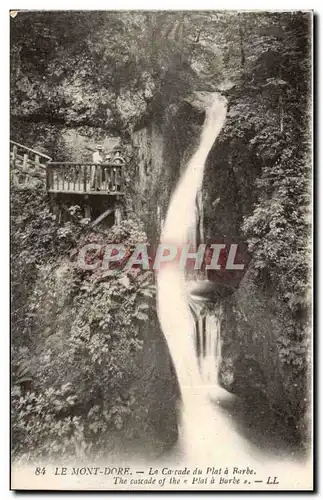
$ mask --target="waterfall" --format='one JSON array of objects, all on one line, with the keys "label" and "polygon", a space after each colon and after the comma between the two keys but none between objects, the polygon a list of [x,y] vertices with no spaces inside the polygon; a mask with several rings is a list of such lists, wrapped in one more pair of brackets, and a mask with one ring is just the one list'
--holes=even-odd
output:
[{"label": "waterfall", "polygon": [[[181,393],[181,409],[178,444],[173,454],[173,460],[185,466],[239,466],[244,469],[246,465],[256,467],[258,477],[267,477],[270,465],[270,474],[279,476],[281,481],[293,473],[295,478],[303,477],[302,466],[283,460],[275,455],[271,459],[258,453],[249,440],[245,440],[240,434],[239,427],[221,407],[221,401],[230,403],[231,396],[219,386],[218,377],[221,358],[221,347],[220,332],[222,309],[221,303],[213,300],[209,302],[199,290],[210,291],[208,280],[195,280],[173,260],[157,271],[157,308],[159,321],[173,361]],[[214,93],[211,105],[207,109],[199,146],[196,152],[188,163],[171,199],[162,230],[161,243],[176,245],[180,249],[184,243],[196,243],[196,234],[193,229],[197,224],[197,207],[201,200],[196,199],[200,195],[206,158],[224,123],[226,115],[226,100]],[[245,488],[252,488],[251,481]]]},{"label": "waterfall", "polygon": [[[208,310],[203,300],[195,300],[190,292],[190,280],[185,271],[180,269],[174,261],[157,272],[157,299],[158,317],[172,357],[181,391],[182,407],[180,429],[180,442],[186,460],[200,458],[201,460],[212,459],[217,448],[223,457],[224,449],[234,449],[237,445],[237,436],[231,432],[227,423],[219,411],[215,411],[209,398],[216,398],[216,394],[221,390],[218,385],[218,371],[220,359],[220,333],[221,305],[217,304],[214,311]],[[196,244],[197,208],[202,185],[204,168],[209,151],[224,125],[226,114],[226,99],[214,92],[211,102],[206,110],[206,116],[198,148],[188,163],[171,199],[165,220],[161,237],[161,243],[172,244],[180,248],[186,243]]]}]

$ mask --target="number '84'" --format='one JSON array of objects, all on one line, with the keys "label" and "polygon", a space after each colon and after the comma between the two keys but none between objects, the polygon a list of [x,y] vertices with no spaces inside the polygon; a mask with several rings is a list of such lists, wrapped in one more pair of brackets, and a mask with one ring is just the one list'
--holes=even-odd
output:
[{"label": "number '84'", "polygon": [[45,467],[36,467],[35,470],[35,475],[44,475],[46,471]]}]

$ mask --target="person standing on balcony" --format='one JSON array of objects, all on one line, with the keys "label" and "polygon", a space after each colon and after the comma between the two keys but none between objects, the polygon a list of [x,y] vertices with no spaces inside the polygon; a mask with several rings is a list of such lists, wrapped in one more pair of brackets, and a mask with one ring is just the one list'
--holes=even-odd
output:
[{"label": "person standing on balcony", "polygon": [[[112,179],[110,167],[104,167],[104,181],[106,184],[108,191],[111,191],[112,187]],[[111,164],[112,162],[112,158],[111,153],[109,153],[105,156],[104,163],[107,164]]]},{"label": "person standing on balcony", "polygon": [[[114,167],[114,181],[113,190],[117,191],[121,191],[121,185],[122,177],[121,168]],[[121,149],[116,149],[115,152],[113,159],[113,163],[116,165],[122,165],[126,164],[124,159],[121,155]]]},{"label": "person standing on balcony", "polygon": [[93,166],[92,164],[91,171],[91,189],[95,189],[96,180],[98,185],[99,183],[99,175],[98,169],[95,167],[103,162],[103,153],[102,155],[103,150],[103,146],[99,144],[98,144],[95,151],[92,156]]}]

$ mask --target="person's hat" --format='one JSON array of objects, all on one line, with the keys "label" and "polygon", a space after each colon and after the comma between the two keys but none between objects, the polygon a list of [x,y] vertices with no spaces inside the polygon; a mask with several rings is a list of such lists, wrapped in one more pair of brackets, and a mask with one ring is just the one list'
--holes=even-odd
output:
[{"label": "person's hat", "polygon": [[96,149],[101,150],[103,150],[103,146],[101,144],[97,144]]}]

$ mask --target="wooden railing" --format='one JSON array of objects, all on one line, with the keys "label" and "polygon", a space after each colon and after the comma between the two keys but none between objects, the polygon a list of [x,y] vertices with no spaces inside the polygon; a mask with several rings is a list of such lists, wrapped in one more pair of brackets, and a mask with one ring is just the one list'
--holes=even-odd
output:
[{"label": "wooden railing", "polygon": [[15,142],[16,141],[10,141],[10,166],[11,182],[16,186],[23,188],[40,188],[45,187],[46,165],[52,159],[46,155]]},{"label": "wooden railing", "polygon": [[113,194],[123,194],[124,190],[124,160],[121,158],[110,163],[94,164],[90,162],[52,162],[51,157],[10,140],[10,157],[12,169],[13,183],[21,185],[28,184],[28,186],[35,184],[35,187],[43,184],[46,176],[46,188],[48,192],[65,193]]},{"label": "wooden railing", "polygon": [[94,165],[93,163],[53,162],[47,163],[47,173],[46,180],[48,192],[67,193],[111,194],[123,194],[124,188],[124,164],[114,163],[103,163]]},{"label": "wooden railing", "polygon": [[37,151],[31,149],[14,141],[10,140],[10,157],[13,167],[21,166],[26,170],[29,166],[39,167],[45,169],[47,164],[51,159],[50,157]]}]

